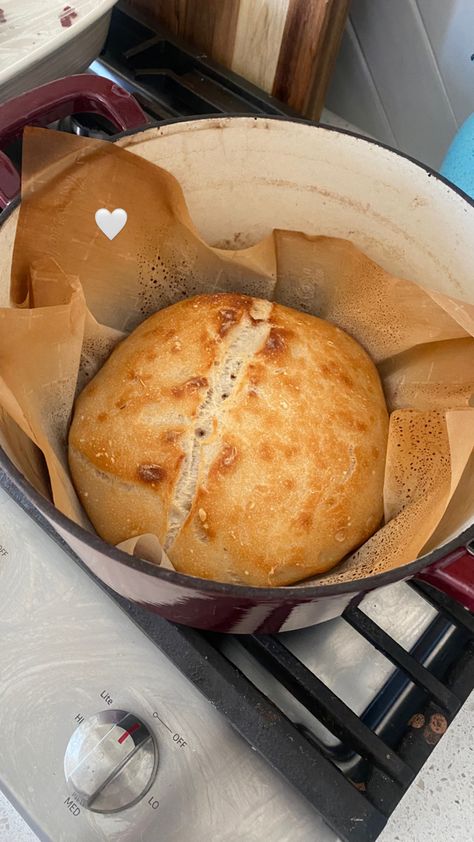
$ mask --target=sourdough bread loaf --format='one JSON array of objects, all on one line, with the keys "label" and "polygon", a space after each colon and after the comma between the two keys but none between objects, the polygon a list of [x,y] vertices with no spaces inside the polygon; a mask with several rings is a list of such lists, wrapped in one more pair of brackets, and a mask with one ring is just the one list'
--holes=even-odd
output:
[{"label": "sourdough bread loaf", "polygon": [[187,299],[154,314],[114,349],[109,359],[77,399],[69,436],[69,465],[80,500],[99,535],[112,544],[146,532],[157,535],[177,571],[220,581],[260,586],[288,585],[330,568],[373,533],[383,517],[382,495],[388,420],[384,398],[376,368],[362,347],[342,330],[318,318],[267,301],[236,294],[216,294]]}]

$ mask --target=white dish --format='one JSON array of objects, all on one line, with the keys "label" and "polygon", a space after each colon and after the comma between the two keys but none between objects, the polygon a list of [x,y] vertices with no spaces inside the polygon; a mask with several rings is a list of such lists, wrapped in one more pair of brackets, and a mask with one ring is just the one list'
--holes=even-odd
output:
[{"label": "white dish", "polygon": [[24,91],[60,77],[83,71],[100,52],[107,34],[111,10],[117,0],[0,0],[0,103]]}]

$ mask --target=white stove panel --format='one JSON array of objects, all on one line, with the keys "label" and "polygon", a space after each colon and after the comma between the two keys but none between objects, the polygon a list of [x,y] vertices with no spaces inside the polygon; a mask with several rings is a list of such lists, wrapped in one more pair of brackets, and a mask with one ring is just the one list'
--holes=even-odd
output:
[{"label": "white stove panel", "polygon": [[[334,842],[335,837],[315,811],[296,793],[235,733],[225,720],[94,582],[0,489],[0,737],[1,741],[0,786],[42,839],[51,842],[96,842],[119,840],[123,842],[187,842],[192,838],[194,842],[257,842],[261,840],[311,842]],[[68,789],[64,773],[64,754],[72,734],[83,718],[117,708],[134,713],[150,728],[160,754],[156,779],[144,797],[133,806],[115,813],[97,813],[85,808]]]}]

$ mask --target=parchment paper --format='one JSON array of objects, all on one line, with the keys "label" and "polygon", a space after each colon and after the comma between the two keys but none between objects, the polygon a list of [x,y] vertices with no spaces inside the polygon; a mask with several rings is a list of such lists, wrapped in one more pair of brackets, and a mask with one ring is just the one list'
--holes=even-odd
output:
[{"label": "parchment paper", "polygon": [[[205,292],[236,291],[274,300],[330,320],[357,338],[377,363],[391,414],[384,486],[385,523],[364,545],[330,572],[311,580],[320,583],[352,580],[410,562],[424,550],[444,541],[474,515],[473,449],[474,445],[474,307],[389,275],[348,241],[280,230],[249,249],[234,251],[211,248],[199,237],[187,210],[181,188],[171,174],[113,144],[40,129],[26,129],[23,147],[22,200],[12,262],[11,307],[0,309],[0,443],[37,491],[50,497],[62,512],[92,531],[75,493],[67,467],[67,433],[75,395],[101,366],[116,343],[150,314],[185,297]],[[127,225],[115,240],[109,241],[95,225],[95,211],[101,207],[123,207],[128,213]],[[121,546],[127,551],[170,567],[156,535],[135,536]]]}]

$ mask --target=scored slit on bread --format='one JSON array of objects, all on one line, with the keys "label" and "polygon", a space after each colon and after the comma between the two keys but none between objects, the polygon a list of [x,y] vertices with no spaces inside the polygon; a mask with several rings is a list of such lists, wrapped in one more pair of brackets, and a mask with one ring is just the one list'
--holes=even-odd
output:
[{"label": "scored slit on bread", "polygon": [[[205,485],[207,473],[211,463],[221,447],[218,426],[214,423],[225,411],[224,402],[230,398],[234,389],[238,386],[238,379],[245,365],[264,345],[272,328],[268,320],[272,307],[271,302],[257,300],[248,315],[244,312],[241,319],[236,323],[229,318],[228,341],[221,350],[220,358],[215,360],[204,399],[199,408],[195,419],[188,452],[183,461],[180,475],[176,484],[174,500],[170,512],[168,529],[164,542],[165,552],[169,551],[190,512],[196,493],[197,483]],[[201,538],[207,539],[203,516],[201,508]],[[228,313],[235,312],[229,309]]]}]

